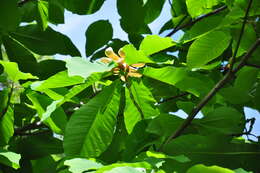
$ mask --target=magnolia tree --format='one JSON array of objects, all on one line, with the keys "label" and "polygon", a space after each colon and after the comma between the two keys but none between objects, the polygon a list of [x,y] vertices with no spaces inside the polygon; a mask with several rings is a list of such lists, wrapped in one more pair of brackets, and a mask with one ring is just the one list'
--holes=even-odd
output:
[{"label": "magnolia tree", "polygon": [[[86,28],[86,58],[82,57],[78,49],[67,36],[51,28],[49,24],[64,24],[64,10],[81,15],[91,15],[101,8],[105,0],[1,0],[0,5],[0,139],[0,173],[81,173],[85,172],[130,173],[186,173],[213,173],[217,172],[234,173],[260,172],[260,144],[252,130],[255,118],[247,119],[244,113],[245,106],[260,111],[260,51],[259,47],[260,41],[260,0],[253,0],[115,0],[122,28],[128,35],[128,41],[113,37],[113,29],[108,20],[98,20]],[[170,3],[172,17],[161,29],[159,35],[152,35],[148,24],[158,18],[165,3]],[[178,30],[184,33],[178,43],[171,38]],[[70,56],[63,61],[52,57],[56,54]],[[175,115],[180,109],[188,115],[186,119]],[[195,117],[198,113],[203,114],[202,118]]]}]

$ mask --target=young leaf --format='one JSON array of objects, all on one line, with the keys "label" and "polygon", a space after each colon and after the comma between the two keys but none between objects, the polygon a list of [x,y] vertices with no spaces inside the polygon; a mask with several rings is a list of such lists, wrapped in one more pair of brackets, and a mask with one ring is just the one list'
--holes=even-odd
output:
[{"label": "young leaf", "polygon": [[16,169],[20,168],[19,164],[20,158],[21,160],[21,155],[19,154],[17,154],[13,152],[0,149],[0,163],[4,164],[5,165],[9,166],[15,169]]},{"label": "young leaf", "polygon": [[187,64],[189,68],[195,68],[200,67],[207,64],[209,62],[221,55],[224,51],[229,45],[230,43],[231,37],[227,32],[219,31],[214,31],[207,34],[193,42],[189,49],[187,57]]},{"label": "young leaf", "polygon": [[92,63],[89,61],[80,57],[72,57],[74,58],[67,59],[66,62],[66,68],[67,66],[69,76],[80,76],[85,79],[89,77],[92,73],[95,73],[109,71],[113,68],[107,65],[102,63],[98,63],[96,62]]},{"label": "young leaf", "polygon": [[20,80],[35,79],[37,79],[37,77],[32,75],[29,73],[24,73],[19,70],[17,63],[13,62],[1,61],[0,59],[0,64],[3,65],[4,69],[4,72],[7,73],[9,79],[13,81],[14,82],[16,82]]},{"label": "young leaf", "polygon": [[89,160],[81,158],[77,158],[73,159],[67,160],[64,162],[64,165],[69,166],[69,171],[73,173],[81,173],[85,171],[101,168],[103,165],[92,160]]},{"label": "young leaf", "polygon": [[225,168],[224,168],[217,166],[206,166],[201,164],[197,164],[199,165],[196,165],[190,168],[187,172],[188,173],[203,173],[201,172],[210,173],[233,173],[235,172],[229,169]]},{"label": "young leaf", "polygon": [[168,48],[171,47],[176,44],[170,37],[163,38],[159,36],[155,35],[148,35],[150,36],[146,36],[141,43],[140,48],[138,48],[144,52],[146,56],[148,56],[152,54],[156,53],[160,51]]},{"label": "young leaf", "polygon": [[86,55],[89,56],[98,49],[104,45],[109,41],[112,40],[113,34],[113,30],[112,26],[109,22],[108,20],[100,20],[91,24],[88,28],[86,32]]},{"label": "young leaf", "polygon": [[106,150],[109,144],[111,143],[116,123],[116,118],[118,113],[119,107],[120,93],[121,87],[118,80],[110,86],[102,90],[102,92],[100,93],[86,104],[84,105],[78,110],[73,114],[67,125],[64,138],[64,145],[65,153],[69,156],[74,155],[78,155],[86,157],[96,157]]}]

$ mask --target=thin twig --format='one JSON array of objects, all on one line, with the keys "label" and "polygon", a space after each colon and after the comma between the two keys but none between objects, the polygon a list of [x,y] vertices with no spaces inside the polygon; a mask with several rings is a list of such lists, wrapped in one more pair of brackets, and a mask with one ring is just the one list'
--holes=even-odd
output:
[{"label": "thin twig", "polygon": [[246,11],[242,25],[241,29],[237,43],[237,45],[236,45],[234,53],[230,60],[230,70],[232,70],[235,63],[236,58],[237,54],[241,41],[244,31],[247,21],[248,16],[250,9],[253,0],[249,0],[249,1]]},{"label": "thin twig", "polygon": [[164,99],[163,100],[158,102],[158,104],[161,104],[166,102],[172,100],[182,97],[183,97],[189,94],[190,93],[183,93],[178,95],[177,95]]},{"label": "thin twig", "polygon": [[173,139],[181,135],[182,132],[190,125],[192,121],[200,110],[204,107],[217,92],[235,75],[235,73],[239,71],[245,64],[248,59],[260,44],[260,38],[259,38],[244,56],[238,66],[231,71],[228,72],[224,77],[224,78],[217,83],[214,88],[211,89],[211,90],[200,102],[192,111],[188,117],[181,125],[159,148],[159,150],[160,150]]},{"label": "thin twig", "polygon": [[254,64],[252,64],[247,62],[245,65],[247,66],[256,68],[260,68],[260,65]]},{"label": "thin twig", "polygon": [[178,31],[189,26],[191,26],[198,22],[199,21],[205,18],[216,14],[226,9],[227,7],[228,6],[223,6],[215,10],[200,17],[199,17],[192,21],[184,25],[179,26],[178,28],[174,28],[173,31],[171,31],[168,35],[167,33],[167,37],[169,37],[176,33]]}]

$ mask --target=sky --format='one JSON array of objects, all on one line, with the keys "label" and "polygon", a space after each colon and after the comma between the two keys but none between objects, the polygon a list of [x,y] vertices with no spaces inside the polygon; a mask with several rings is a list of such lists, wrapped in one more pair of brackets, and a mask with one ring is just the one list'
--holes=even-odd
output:
[{"label": "sky", "polygon": [[[65,24],[61,24],[56,26],[52,25],[54,29],[68,36],[77,47],[80,51],[82,56],[85,57],[85,45],[86,41],[85,36],[85,32],[89,25],[96,21],[101,20],[109,20],[113,27],[113,38],[118,38],[122,40],[128,40],[127,35],[121,28],[119,20],[120,18],[119,14],[117,13],[116,2],[115,0],[106,0],[103,5],[99,11],[91,15],[86,15],[80,16],[67,11],[65,13]],[[153,33],[154,34],[158,34],[160,29],[163,25],[165,23],[171,18],[170,9],[170,5],[166,2],[160,16],[153,22],[149,26]],[[247,118],[251,118],[255,117],[256,121],[252,133],[260,137],[260,113],[257,111],[249,108],[245,108],[244,110]],[[178,40],[182,34],[182,32],[178,32],[173,35],[173,40]],[[182,117],[188,117],[183,111],[179,111],[174,113]],[[64,56],[62,57],[58,56],[58,58],[64,58]],[[198,118],[202,116],[201,113]],[[253,136],[251,139],[255,139]]]}]

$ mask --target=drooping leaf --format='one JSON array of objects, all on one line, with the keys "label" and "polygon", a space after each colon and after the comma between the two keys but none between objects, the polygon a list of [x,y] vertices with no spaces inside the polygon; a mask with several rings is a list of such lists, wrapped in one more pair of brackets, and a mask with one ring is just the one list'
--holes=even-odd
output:
[{"label": "drooping leaf", "polygon": [[80,56],[80,52],[78,50],[74,45],[69,38],[62,34],[53,30],[53,29],[49,27],[44,31],[43,31],[36,25],[34,24],[30,24],[32,25],[21,26],[14,32],[11,33],[11,36],[24,45],[29,49],[38,54],[45,55],[53,55],[59,53],[59,54],[75,56]]},{"label": "drooping leaf", "polygon": [[221,55],[228,46],[229,46],[231,37],[228,33],[221,31],[214,31],[207,34],[193,42],[189,49],[187,57],[187,64],[189,68],[193,68],[200,67],[204,65]]},{"label": "drooping leaf", "polygon": [[19,70],[17,63],[13,62],[3,61],[0,60],[0,64],[4,67],[4,72],[7,73],[9,79],[13,81],[14,82],[16,82],[20,80],[35,79],[37,79],[37,77],[32,75],[29,73],[24,73]]},{"label": "drooping leaf", "polygon": [[10,151],[0,149],[0,163],[4,164],[5,165],[9,166],[15,169],[17,169],[21,166],[19,166],[19,162],[21,158],[21,155]]},{"label": "drooping leaf", "polygon": [[44,1],[38,1],[37,4],[38,9],[37,12],[38,12],[37,15],[37,21],[39,24],[42,30],[45,30],[48,26],[48,18],[49,14],[47,13],[49,13],[48,8],[48,2]]},{"label": "drooping leaf", "polygon": [[82,77],[78,76],[69,76],[67,69],[66,71],[63,71],[56,74],[47,79],[42,81],[38,81],[31,84],[31,87],[33,90],[42,91],[46,89],[58,88],[62,87],[69,86],[82,83],[84,82],[84,79]]},{"label": "drooping leaf", "polygon": [[152,94],[148,88],[144,85],[142,81],[131,80],[131,86],[128,88],[126,88],[126,104],[124,112],[125,122],[126,128],[129,134],[131,133],[133,129],[137,122],[146,119],[150,119],[155,117],[159,115],[159,111],[158,110],[155,106],[156,101],[153,97]]},{"label": "drooping leaf", "polygon": [[[11,107],[9,106],[7,109],[6,113],[4,115],[0,116],[0,146],[4,146],[7,145],[11,137],[13,136],[14,132],[14,113]],[[0,154],[1,156],[1,152]]]},{"label": "drooping leaf", "polygon": [[89,56],[95,51],[99,48],[106,44],[108,41],[112,39],[113,35],[113,30],[112,26],[109,22],[108,20],[100,20],[91,24],[88,28],[86,32],[86,55]]},{"label": "drooping leaf", "polygon": [[116,119],[119,107],[120,90],[120,86],[118,82],[116,82],[105,89],[95,97],[92,99],[73,114],[67,125],[65,134],[64,139],[64,146],[65,152],[68,156],[73,155],[78,155],[86,157],[96,157],[100,155],[108,146],[111,142],[116,122]]},{"label": "drooping leaf", "polygon": [[163,6],[165,2],[165,0],[156,1],[152,0],[148,0],[148,2],[144,3],[145,16],[144,20],[146,24],[148,24],[155,20],[160,14],[162,9],[163,9]]}]

